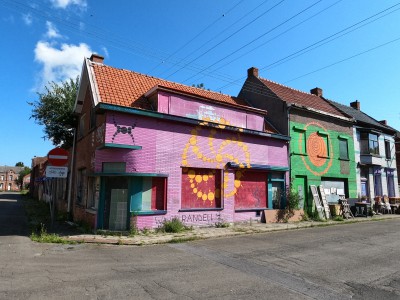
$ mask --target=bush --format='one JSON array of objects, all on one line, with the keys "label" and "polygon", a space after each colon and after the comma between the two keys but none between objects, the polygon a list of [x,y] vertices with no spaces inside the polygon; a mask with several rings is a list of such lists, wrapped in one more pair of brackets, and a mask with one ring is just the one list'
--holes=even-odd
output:
[{"label": "bush", "polygon": [[41,243],[53,243],[70,244],[74,244],[77,242],[69,241],[63,238],[56,234],[48,234],[44,224],[41,224],[41,227],[39,233],[32,232],[31,236],[30,237],[32,241],[35,241]]},{"label": "bush", "polygon": [[158,231],[168,233],[177,233],[182,232],[186,230],[191,229],[184,225],[178,217],[175,217],[170,220],[164,220],[164,221],[160,227],[159,226]]}]

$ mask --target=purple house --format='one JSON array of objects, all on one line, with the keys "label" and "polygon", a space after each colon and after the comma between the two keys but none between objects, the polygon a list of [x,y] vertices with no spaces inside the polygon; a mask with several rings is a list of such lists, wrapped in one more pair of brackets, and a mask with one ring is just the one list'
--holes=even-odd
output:
[{"label": "purple house", "polygon": [[90,59],[84,59],[80,86],[75,106],[75,112],[79,117],[79,126],[75,142],[73,171],[72,204],[74,219],[87,221],[95,229],[128,230],[133,221],[139,229],[157,227],[166,219],[177,217],[186,225],[209,226],[219,222],[236,222],[261,219],[263,211],[284,208],[288,173],[288,137],[280,134],[267,121],[267,111],[253,108],[243,99],[180,84],[125,70],[104,65],[102,56],[92,55]]}]

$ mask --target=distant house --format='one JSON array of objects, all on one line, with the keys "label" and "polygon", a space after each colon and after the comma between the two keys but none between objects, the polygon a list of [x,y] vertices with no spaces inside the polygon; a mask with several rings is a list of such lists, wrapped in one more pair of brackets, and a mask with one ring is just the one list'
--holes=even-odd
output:
[{"label": "distant house", "polygon": [[94,55],[84,61],[75,111],[79,118],[79,124],[74,155],[72,199],[74,220],[82,220],[99,229],[126,230],[135,224],[138,228],[153,228],[159,226],[165,219],[178,218],[187,225],[212,225],[218,222],[234,222],[260,219],[262,210],[285,207],[285,191],[288,175],[288,138],[270,125],[266,118],[267,112],[263,109],[253,108],[243,99],[180,84],[126,70],[106,66],[101,56]]},{"label": "distant house", "polygon": [[353,102],[348,106],[335,102],[331,101],[329,102],[348,115],[352,116],[356,122],[354,128],[354,139],[357,169],[357,188],[358,196],[364,198],[373,199],[377,196],[399,197],[398,184],[398,179],[395,143],[396,130],[388,126],[386,121],[378,121],[361,111],[361,106],[359,101]]},{"label": "distant house", "polygon": [[20,188],[16,181],[18,179],[19,173],[25,168],[21,167],[1,166],[0,166],[0,191],[20,191]]},{"label": "distant house", "polygon": [[258,68],[249,68],[248,76],[239,94],[239,98],[245,99],[254,107],[269,111],[268,118],[277,130],[283,134],[291,137],[289,150],[290,162],[290,177],[292,186],[304,199],[304,206],[309,212],[314,206],[312,196],[310,192],[310,185],[322,186],[329,202],[337,202],[340,196],[351,198],[357,197],[357,185],[353,135],[353,118],[342,112],[323,98],[323,91],[319,88],[312,89],[310,93],[303,92],[259,77]]}]

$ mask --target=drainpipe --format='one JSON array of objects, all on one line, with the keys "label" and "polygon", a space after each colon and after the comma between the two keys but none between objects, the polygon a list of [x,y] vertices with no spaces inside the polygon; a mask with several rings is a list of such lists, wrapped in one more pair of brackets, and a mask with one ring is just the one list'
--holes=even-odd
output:
[{"label": "drainpipe", "polygon": [[72,220],[71,206],[71,202],[72,184],[73,172],[74,168],[75,152],[76,133],[76,131],[74,127],[73,129],[73,143],[71,161],[71,167],[69,181],[69,186],[67,200],[68,198],[68,204],[67,208],[68,218],[70,220]]},{"label": "drainpipe", "polygon": [[[291,140],[289,140],[288,143],[287,151],[288,163],[289,173],[288,184],[288,188],[290,190],[285,192],[287,193],[290,192],[291,186]],[[286,104],[287,111],[287,135],[290,136],[290,111],[292,107],[292,105],[290,104]],[[286,198],[286,207],[288,204],[288,202]]]}]

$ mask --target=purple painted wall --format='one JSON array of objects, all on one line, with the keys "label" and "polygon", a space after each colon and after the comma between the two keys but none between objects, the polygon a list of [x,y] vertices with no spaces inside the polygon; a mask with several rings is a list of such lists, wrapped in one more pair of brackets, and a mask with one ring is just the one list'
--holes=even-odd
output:
[{"label": "purple painted wall", "polygon": [[261,131],[263,131],[264,121],[264,117],[260,114],[252,113],[248,113],[242,110],[220,106],[199,101],[197,101],[181,95],[177,95],[165,92],[159,92],[158,97],[158,111],[163,113],[207,121],[227,124],[238,127]]},{"label": "purple painted wall", "polygon": [[[168,174],[167,187],[167,215],[160,215],[138,216],[137,221],[138,228],[155,228],[164,220],[177,216],[185,223],[189,225],[212,225],[221,220],[228,222],[248,221],[251,217],[254,220],[261,218],[254,212],[235,212],[234,205],[235,183],[235,170],[225,170],[223,176],[225,186],[222,201],[224,210],[218,211],[203,211],[179,212],[181,206],[182,168],[187,167],[217,169],[223,170],[228,162],[243,164],[244,168],[254,164],[282,167],[288,167],[287,142],[273,138],[247,134],[243,134],[241,127],[235,131],[229,131],[224,128],[226,124],[252,129],[262,130],[264,121],[261,115],[209,105],[179,96],[163,94],[159,98],[158,106],[159,110],[181,116],[200,119],[214,120],[221,123],[217,128],[208,127],[206,122],[201,125],[193,125],[148,117],[112,112],[106,112],[106,126],[98,129],[104,132],[104,143],[110,143],[141,146],[141,150],[120,149],[116,148],[96,150],[94,165],[96,172],[102,172],[102,162],[126,162],[126,172]],[[117,132],[117,126],[124,127],[131,127],[131,131]]]}]

